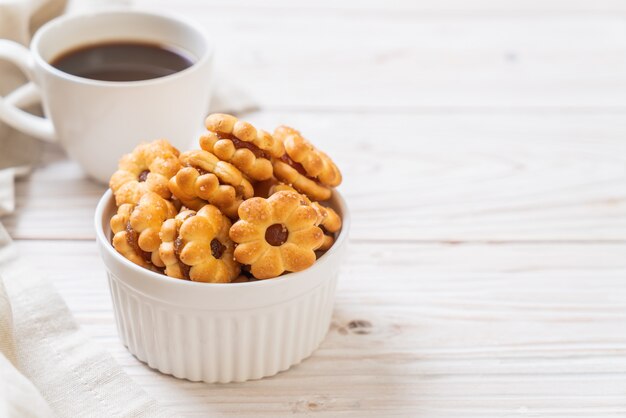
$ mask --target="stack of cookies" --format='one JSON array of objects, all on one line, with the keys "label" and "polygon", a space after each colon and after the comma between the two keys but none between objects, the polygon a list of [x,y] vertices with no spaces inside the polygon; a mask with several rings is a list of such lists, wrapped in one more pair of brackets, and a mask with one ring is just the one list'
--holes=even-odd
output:
[{"label": "stack of cookies", "polygon": [[180,279],[218,283],[242,282],[277,277],[286,272],[300,271],[313,265],[318,257],[331,247],[342,224],[340,216],[323,202],[332,197],[332,189],[341,183],[341,173],[332,160],[291,127],[280,126],[271,134],[227,114],[211,114],[205,121],[207,132],[199,138],[200,149],[181,153],[164,139],[142,144],[120,159],[119,168],[109,180],[118,210],[110,222],[113,235],[112,243],[117,251],[131,261],[143,267]]}]

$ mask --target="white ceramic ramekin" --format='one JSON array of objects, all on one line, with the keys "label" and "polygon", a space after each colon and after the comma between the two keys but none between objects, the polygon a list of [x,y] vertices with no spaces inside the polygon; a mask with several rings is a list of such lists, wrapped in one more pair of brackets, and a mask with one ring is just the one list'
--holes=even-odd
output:
[{"label": "white ceramic ramekin", "polygon": [[94,214],[97,241],[101,255],[106,267],[117,326],[121,340],[137,358],[163,373],[193,381],[216,382],[239,382],[273,375],[299,363],[317,348],[327,333],[331,319],[339,267],[345,253],[350,222],[350,218],[343,198],[335,191],[331,205],[342,215],[343,227],[334,245],[311,267],[301,272],[287,274],[278,278],[248,283],[216,284],[194,282],[174,279],[137,266],[116,252],[111,243],[109,221],[116,210],[112,193],[108,190],[101,199]]}]

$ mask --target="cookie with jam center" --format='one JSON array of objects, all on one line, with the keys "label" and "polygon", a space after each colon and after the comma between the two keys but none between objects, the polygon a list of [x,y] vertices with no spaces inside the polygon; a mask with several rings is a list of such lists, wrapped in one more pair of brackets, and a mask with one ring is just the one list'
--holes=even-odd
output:
[{"label": "cookie with jam center", "polygon": [[180,160],[183,166],[169,181],[169,188],[173,195],[181,201],[183,205],[194,210],[198,210],[208,203],[216,206],[225,214],[233,219],[237,217],[237,210],[242,201],[253,196],[254,192],[252,185],[238,169],[231,164],[221,160],[211,153],[204,150],[194,150],[180,154]]},{"label": "cookie with jam center", "polygon": [[317,201],[328,200],[332,194],[332,188],[338,186],[342,180],[341,172],[329,156],[314,146],[295,129],[283,125],[275,129],[273,136],[284,144],[285,152],[280,158],[273,160],[274,175],[281,181],[294,187],[298,192],[306,194],[311,199]]},{"label": "cookie with jam center", "polygon": [[205,205],[198,212],[183,208],[175,217],[164,222],[160,234],[162,242],[159,249],[159,255],[165,265],[165,273],[170,277],[195,281],[213,283],[229,283],[237,278],[240,272],[240,265],[235,260],[233,255],[235,243],[228,237],[231,223],[228,217],[224,216],[218,208],[212,205]]},{"label": "cookie with jam center", "polygon": [[250,123],[239,120],[234,116],[226,114],[215,113],[208,116],[205,121],[205,125],[208,131],[200,137],[200,144],[201,148],[214,154],[222,160],[230,163],[239,169],[250,179],[256,181],[262,181],[271,178],[273,174],[273,167],[271,159],[280,157],[285,152],[281,141],[274,139],[270,133],[256,128]]},{"label": "cookie with jam center", "polygon": [[237,243],[234,253],[235,259],[239,262],[250,266],[250,272],[256,279],[267,279],[276,277],[287,271],[294,272],[303,270],[313,265],[316,259],[315,251],[323,244],[324,236],[322,231],[316,224],[318,215],[314,208],[307,204],[298,193],[287,191],[280,191],[265,199],[258,197],[251,198],[242,203],[238,211],[240,219],[230,229],[230,238]]},{"label": "cookie with jam center", "polygon": [[140,199],[137,205],[127,203],[120,206],[117,212],[111,219],[110,223],[111,229],[114,234],[112,241],[114,248],[125,257],[136,264],[154,270],[164,267],[158,252],[161,242],[159,234],[162,225],[167,219],[172,218],[176,215],[176,210],[173,204],[153,192],[147,191]]},{"label": "cookie with jam center", "polygon": [[168,186],[169,179],[176,174],[181,167],[179,160],[179,151],[163,138],[149,143],[140,144],[130,153],[125,155],[120,159],[117,170],[110,178],[109,185],[115,196],[117,207],[127,203],[137,204],[143,195],[150,190],[166,200],[172,196]]}]

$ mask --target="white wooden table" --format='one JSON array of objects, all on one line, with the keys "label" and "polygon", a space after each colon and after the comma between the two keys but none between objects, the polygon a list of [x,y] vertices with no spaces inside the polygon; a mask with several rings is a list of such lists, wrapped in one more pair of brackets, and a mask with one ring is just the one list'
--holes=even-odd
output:
[{"label": "white wooden table", "polygon": [[17,186],[17,215],[3,220],[28,263],[49,274],[83,328],[115,357],[138,383],[167,406],[189,416],[275,416],[554,417],[626,417],[626,3],[616,0],[540,0],[310,1],[299,6],[285,0],[198,1],[159,4],[199,19],[218,40],[218,68],[257,99],[261,109],[243,116],[267,129],[281,123],[293,124],[334,157],[343,169],[345,181],[341,188],[351,207],[354,219],[349,256],[342,271],[332,328],[319,350],[305,363],[272,378],[241,384],[211,385],[182,381],[152,371],[129,354],[117,339],[103,266],[97,254],[92,226],[92,211],[104,188],[89,181],[57,147],[47,146],[41,167]]}]

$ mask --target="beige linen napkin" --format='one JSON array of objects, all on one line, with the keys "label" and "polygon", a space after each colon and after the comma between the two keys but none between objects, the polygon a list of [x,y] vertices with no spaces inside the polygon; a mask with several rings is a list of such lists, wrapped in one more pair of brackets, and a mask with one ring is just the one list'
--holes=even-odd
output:
[{"label": "beige linen napkin", "polygon": [[[21,262],[14,245],[0,222],[0,417],[7,418],[38,417],[171,417],[175,415],[161,407],[130,379],[115,362],[111,356],[90,340],[78,328],[71,314],[60,296],[42,274]],[[0,216],[8,212],[2,208],[13,208],[13,178],[9,170],[0,170]]]},{"label": "beige linen napkin", "polygon": [[[16,417],[52,417],[53,415],[48,405],[36,387],[21,373],[16,369],[16,350],[13,332],[13,317],[10,303],[1,276],[0,279],[0,416],[9,418]],[[0,223],[0,263],[14,256],[14,252],[10,246],[10,238]],[[3,180],[0,180],[0,192],[2,189]]]},{"label": "beige linen napkin", "polygon": [[[18,258],[0,266],[0,271],[6,290],[5,296],[0,293],[0,302],[6,305],[9,300],[13,318],[12,333],[2,334],[3,346],[8,346],[8,354],[13,350],[16,366],[24,376],[15,373],[11,376],[1,373],[6,386],[15,386],[19,382],[25,387],[16,398],[1,392],[0,399],[5,397],[18,407],[32,407],[36,404],[21,402],[26,399],[37,399],[36,416],[49,416],[50,412],[46,410],[46,400],[52,413],[59,417],[171,417],[175,415],[161,407],[125,374],[109,355],[89,339],[78,329],[70,312],[58,294],[44,277],[23,264]],[[41,395],[37,396],[33,384]],[[22,417],[21,413],[13,417]]]},{"label": "beige linen napkin", "polygon": [[[3,283],[2,277],[0,277],[0,417],[52,417],[52,412],[36,387],[16,368],[17,362],[15,342],[13,331],[13,316],[10,302]],[[11,212],[14,206],[13,197],[13,169],[0,170],[0,216]],[[16,256],[16,251],[7,232],[0,222],[0,266]]]},{"label": "beige linen napkin", "polygon": [[48,405],[35,386],[15,368],[16,361],[13,332],[11,307],[1,279],[0,280],[0,395],[0,416],[5,417],[52,417],[53,415]]}]

